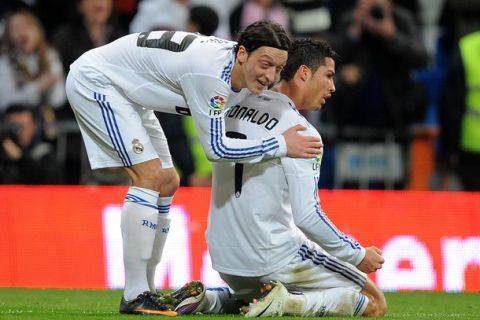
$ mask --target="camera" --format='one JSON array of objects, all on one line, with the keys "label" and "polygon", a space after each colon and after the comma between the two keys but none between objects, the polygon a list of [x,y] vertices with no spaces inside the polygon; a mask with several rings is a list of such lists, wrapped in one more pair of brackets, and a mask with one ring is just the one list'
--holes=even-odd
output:
[{"label": "camera", "polygon": [[377,20],[382,20],[384,17],[384,12],[383,7],[378,5],[375,5],[370,8],[370,13],[371,17]]},{"label": "camera", "polygon": [[9,138],[13,140],[13,141],[17,141],[19,133],[20,133],[21,127],[19,124],[15,123],[2,123],[4,124],[0,124],[0,140],[2,140],[6,138]]}]

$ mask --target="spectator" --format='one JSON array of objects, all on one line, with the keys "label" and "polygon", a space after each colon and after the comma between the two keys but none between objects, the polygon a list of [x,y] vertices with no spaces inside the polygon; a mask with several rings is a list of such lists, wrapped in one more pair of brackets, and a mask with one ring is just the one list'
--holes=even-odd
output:
[{"label": "spectator", "polygon": [[440,102],[440,115],[442,150],[440,162],[445,171],[442,183],[444,188],[451,188],[451,178],[458,174],[462,188],[468,191],[480,191],[480,108],[479,90],[480,84],[479,65],[480,57],[479,51],[480,45],[480,1],[465,1],[446,1],[442,22],[450,36],[452,43],[452,49],[451,60],[443,86]]},{"label": "spectator", "polygon": [[[412,137],[410,153],[408,190],[424,190],[439,189],[436,160],[436,154],[440,129],[439,119],[438,119],[441,84],[443,83],[447,66],[447,56],[444,44],[445,37],[443,33],[440,33],[438,22],[444,0],[429,1],[425,0],[418,1],[417,8],[415,8],[415,1],[411,1],[409,9],[417,14],[421,28],[422,41],[431,57],[429,65],[425,68],[417,70],[413,73],[414,78],[421,82],[427,93],[427,104],[425,118],[412,127]],[[397,3],[407,2],[401,5],[406,7],[409,1],[394,1]]]},{"label": "spectator", "polygon": [[[340,40],[337,44],[338,51],[344,60],[344,64],[340,67],[338,88],[337,95],[333,99],[338,120],[341,124],[385,128],[393,128],[401,132],[417,118],[423,119],[417,115],[423,115],[421,108],[422,96],[420,90],[409,75],[411,71],[426,65],[428,56],[425,49],[417,37],[418,31],[413,18],[409,11],[401,7],[394,6],[390,0],[358,0],[356,7],[344,15],[338,33]],[[359,107],[360,102],[364,107]]]},{"label": "spectator", "polygon": [[[311,2],[322,3],[330,8],[331,16],[332,28],[336,28],[340,18],[344,12],[348,11],[355,7],[357,0],[344,0],[340,1],[318,0],[282,0],[283,2],[290,3],[298,3],[297,6],[301,3],[306,1]],[[420,0],[391,0],[395,6],[400,6],[409,11],[412,15],[416,23],[419,24],[421,19],[419,18],[422,13],[422,9],[419,2]],[[424,2],[428,2],[430,7],[427,9],[432,9],[431,7],[436,5],[435,1],[436,2],[444,0],[423,0]]]},{"label": "spectator", "polygon": [[77,12],[74,18],[62,26],[53,37],[52,43],[58,51],[63,62],[64,70],[68,71],[71,63],[88,50],[108,43],[127,33],[116,24],[113,0],[79,0],[77,3]]},{"label": "spectator", "polygon": [[[52,41],[60,54],[65,70],[69,70],[70,64],[88,50],[108,43],[118,38],[126,33],[117,23],[113,4],[113,0],[77,0],[77,11],[73,19],[62,26],[55,34]],[[118,179],[111,177],[116,175],[111,171],[105,172],[106,177],[102,177],[103,172],[92,173],[88,171],[84,172],[81,164],[82,154],[81,150],[82,146],[81,138],[79,133],[68,135],[68,142],[66,153],[66,182],[70,184],[84,183],[117,184],[125,180],[121,171],[117,169]],[[58,118],[64,120],[74,120],[73,112],[67,104],[66,107],[62,108]]]},{"label": "spectator", "polygon": [[76,5],[80,0],[27,0],[23,1],[30,4],[34,11],[37,15],[42,23],[44,27],[46,36],[49,41],[51,41],[52,37],[55,33],[66,21],[70,21],[74,15],[76,11]]},{"label": "spectator", "polygon": [[5,111],[0,131],[1,146],[0,147],[0,182],[4,184],[55,184],[62,183],[62,173],[56,160],[53,146],[41,140],[37,124],[35,120],[35,111],[28,107],[19,105],[12,105]]},{"label": "spectator", "polygon": [[304,36],[316,36],[323,35],[332,28],[335,22],[335,16],[336,12],[352,7],[351,2],[356,0],[328,1],[330,0],[281,0],[281,2],[285,7],[289,9],[289,14],[291,22],[291,31],[293,35],[297,37]]},{"label": "spectator", "polygon": [[12,104],[20,104],[36,110],[39,117],[38,121],[42,127],[43,132],[49,138],[53,138],[54,133],[51,129],[54,123],[54,114],[52,108],[59,108],[64,105],[66,100],[63,68],[57,53],[46,41],[41,23],[35,15],[27,9],[23,8],[12,13],[7,17],[6,28],[4,35],[4,50],[0,56],[0,109],[0,113],[8,106]]},{"label": "spectator", "polygon": [[139,0],[114,0],[114,5],[115,9],[118,19],[119,24],[123,30],[128,30],[131,22],[137,11],[138,5]]},{"label": "spectator", "polygon": [[232,34],[230,28],[229,22],[230,16],[233,10],[237,7],[239,3],[244,2],[244,0],[227,0],[229,1],[221,0],[190,0],[190,4],[193,6],[207,6],[211,8],[215,11],[218,16],[219,22],[219,26],[213,34],[214,35],[224,39],[230,39]]},{"label": "spectator", "polygon": [[259,20],[269,20],[277,22],[285,28],[290,33],[290,25],[288,12],[284,6],[276,0],[246,0],[237,7],[232,13],[230,17],[230,29],[232,33],[232,38],[235,38],[235,35],[238,30],[243,30],[248,25]]},{"label": "spectator", "polygon": [[217,30],[219,23],[219,18],[217,14],[214,10],[207,6],[192,6],[189,11],[189,17],[187,23],[187,27],[186,31],[193,32],[198,32],[204,35],[212,35]]},{"label": "spectator", "polygon": [[[335,123],[340,129],[340,139],[344,141],[347,126],[354,129],[356,133],[349,135],[348,139],[353,139],[353,143],[358,143],[359,139],[381,142],[379,146],[384,157],[381,162],[394,166],[383,170],[381,174],[377,174],[379,167],[369,168],[365,172],[375,171],[370,176],[376,175],[375,179],[380,182],[373,187],[365,173],[359,175],[354,184],[360,183],[361,187],[388,188],[402,188],[406,182],[404,176],[406,158],[402,158],[410,143],[407,131],[414,122],[423,120],[426,106],[426,95],[424,87],[410,76],[414,69],[426,66],[428,58],[426,50],[417,37],[419,33],[413,16],[407,9],[395,5],[389,0],[358,0],[353,10],[345,12],[340,19],[335,35],[337,52],[342,56],[343,64],[339,67],[336,96],[332,99],[332,108],[324,114],[326,120]],[[342,160],[336,154],[335,164],[352,162]],[[357,156],[364,159],[366,151]],[[392,142],[389,146],[385,143],[389,138]],[[389,156],[396,153],[395,160]],[[394,153],[388,148],[395,148]],[[344,167],[337,166],[336,170]],[[354,150],[350,147],[347,151]],[[370,165],[371,161],[365,160]]]},{"label": "spectator", "polygon": [[130,25],[130,32],[132,33],[156,30],[180,30],[185,31],[186,28],[189,11],[188,7],[190,0],[144,0],[139,3],[137,13],[134,17]]}]

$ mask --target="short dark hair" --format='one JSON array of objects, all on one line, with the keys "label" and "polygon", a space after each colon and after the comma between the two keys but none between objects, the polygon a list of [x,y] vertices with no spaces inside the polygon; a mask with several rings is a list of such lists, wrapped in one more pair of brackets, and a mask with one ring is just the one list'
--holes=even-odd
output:
[{"label": "short dark hair", "polygon": [[244,46],[247,52],[252,52],[260,47],[265,46],[276,48],[282,50],[288,51],[290,47],[291,41],[283,26],[275,22],[267,20],[260,20],[249,25],[244,31],[240,32],[235,50],[235,54],[240,46]]},{"label": "short dark hair", "polygon": [[219,21],[218,14],[211,8],[207,6],[203,6],[199,5],[200,6],[194,6],[190,8],[189,16],[189,20],[197,25],[199,29],[198,32],[204,35],[210,36],[215,32],[219,25]]},{"label": "short dark hair", "polygon": [[339,56],[325,40],[302,39],[293,41],[288,53],[288,58],[286,64],[281,73],[281,80],[291,80],[301,65],[305,65],[315,72],[319,66],[325,64],[325,58],[331,58],[335,61],[339,61]]}]

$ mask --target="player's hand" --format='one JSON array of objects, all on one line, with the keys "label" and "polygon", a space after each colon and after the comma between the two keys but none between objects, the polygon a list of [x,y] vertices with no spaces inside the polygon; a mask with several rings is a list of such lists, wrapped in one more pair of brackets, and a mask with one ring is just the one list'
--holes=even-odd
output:
[{"label": "player's hand", "polygon": [[287,148],[287,156],[295,158],[313,158],[320,154],[322,150],[323,145],[319,137],[309,136],[300,135],[298,131],[302,131],[306,129],[303,125],[297,125],[290,128],[283,133],[286,142]]},{"label": "player's hand", "polygon": [[382,254],[381,250],[374,246],[366,248],[366,253],[364,258],[357,267],[360,271],[367,273],[375,272],[376,271],[381,268],[384,262],[384,259],[381,254]]}]

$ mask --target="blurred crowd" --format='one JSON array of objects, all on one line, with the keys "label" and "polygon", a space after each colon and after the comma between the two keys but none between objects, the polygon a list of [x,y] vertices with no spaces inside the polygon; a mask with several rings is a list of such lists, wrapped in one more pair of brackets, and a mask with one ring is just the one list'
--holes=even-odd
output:
[{"label": "blurred crowd", "polygon": [[[0,184],[128,184],[128,180],[121,169],[91,171],[88,166],[80,135],[65,95],[64,81],[70,64],[84,52],[112,41],[128,33],[155,30],[183,30],[235,40],[239,30],[259,19],[273,20],[283,25],[293,38],[309,37],[327,39],[341,57],[335,78],[337,91],[319,113],[305,114],[321,133],[325,144],[319,187],[324,188],[345,188],[480,191],[480,0],[148,0],[3,0],[0,4]],[[211,169],[196,138],[192,119],[171,114],[157,114],[171,146],[172,155],[184,186],[209,186]]]}]

